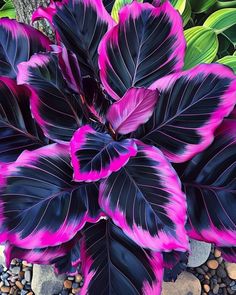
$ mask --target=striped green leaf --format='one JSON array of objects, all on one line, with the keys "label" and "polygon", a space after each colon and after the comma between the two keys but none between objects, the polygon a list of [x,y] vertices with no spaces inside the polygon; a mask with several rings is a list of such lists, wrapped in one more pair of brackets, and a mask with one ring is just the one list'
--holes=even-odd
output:
[{"label": "striped green leaf", "polygon": [[216,4],[217,0],[190,0],[191,8],[192,6],[192,11],[196,13],[201,13],[206,11],[215,4]]},{"label": "striped green leaf", "polygon": [[170,0],[171,4],[176,8],[174,9],[177,9],[180,13],[181,14],[184,12],[187,0]]},{"label": "striped green leaf", "polygon": [[226,9],[221,9],[215,12],[208,17],[204,23],[204,26],[212,28],[218,34],[223,32],[231,27],[236,24],[236,8],[224,8]]},{"label": "striped green leaf", "polygon": [[191,7],[189,1],[186,1],[186,5],[183,14],[182,12],[183,24],[184,26],[188,23],[191,17]]},{"label": "striped green leaf", "polygon": [[184,31],[187,44],[187,49],[185,57],[185,62],[184,69],[188,69],[193,67],[201,63],[211,63],[215,59],[219,46],[218,39],[216,33],[212,29],[201,26],[197,26]]},{"label": "striped green leaf", "polygon": [[[114,20],[117,22],[119,21],[119,12],[121,8],[128,4],[132,3],[134,1],[132,0],[116,0],[113,6],[111,14]],[[143,2],[143,0],[138,0],[138,2]]]},{"label": "striped green leaf", "polygon": [[236,56],[226,56],[222,58],[218,60],[217,59],[217,63],[219,63],[229,66],[234,72],[236,75]]},{"label": "striped green leaf", "polygon": [[0,8],[0,18],[4,17],[13,18],[13,19],[16,18],[16,14],[14,6],[11,0],[7,0],[4,5]]}]

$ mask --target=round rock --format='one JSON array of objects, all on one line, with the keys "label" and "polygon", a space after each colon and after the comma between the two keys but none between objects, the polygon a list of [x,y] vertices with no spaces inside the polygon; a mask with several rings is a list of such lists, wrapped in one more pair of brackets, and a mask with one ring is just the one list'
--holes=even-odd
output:
[{"label": "round rock", "polygon": [[190,240],[190,245],[191,249],[189,258],[188,263],[188,267],[197,267],[205,263],[209,256],[211,251],[211,244],[194,240]]},{"label": "round rock", "polygon": [[230,263],[226,262],[225,264],[227,273],[228,273],[228,275],[232,280],[236,280],[236,263]]},{"label": "round rock", "polygon": [[161,295],[190,295],[188,294],[195,295],[200,295],[201,293],[201,286],[200,282],[193,274],[186,272],[182,272],[179,276],[175,282],[163,282],[163,287]]}]

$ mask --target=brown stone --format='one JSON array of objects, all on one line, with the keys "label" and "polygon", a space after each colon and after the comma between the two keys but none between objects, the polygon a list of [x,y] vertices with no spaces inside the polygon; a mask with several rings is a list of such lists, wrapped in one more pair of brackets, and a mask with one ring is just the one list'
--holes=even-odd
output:
[{"label": "brown stone", "polygon": [[209,268],[214,270],[218,268],[219,264],[217,260],[209,260],[207,263],[207,265]]},{"label": "brown stone", "polygon": [[6,286],[2,286],[1,288],[1,292],[6,293],[8,293],[10,291],[10,287]]},{"label": "brown stone", "polygon": [[206,284],[204,284],[203,287],[205,292],[208,293],[210,290],[210,286]]},{"label": "brown stone", "polygon": [[16,281],[15,285],[21,290],[23,289],[23,285],[20,281]]},{"label": "brown stone", "polygon": [[78,294],[80,292],[81,288],[73,288],[72,291],[73,294]]},{"label": "brown stone", "polygon": [[215,257],[217,258],[221,257],[221,251],[217,249],[215,249],[214,254]]},{"label": "brown stone", "polygon": [[226,270],[228,274],[228,275],[232,280],[236,280],[236,263],[230,263],[226,262],[225,264]]},{"label": "brown stone", "polygon": [[80,283],[82,280],[82,276],[79,274],[78,273],[75,277],[75,282]]},{"label": "brown stone", "polygon": [[71,289],[72,287],[72,282],[69,280],[65,280],[64,283],[64,287],[67,289]]},{"label": "brown stone", "polygon": [[28,292],[27,295],[33,295],[33,292]]}]

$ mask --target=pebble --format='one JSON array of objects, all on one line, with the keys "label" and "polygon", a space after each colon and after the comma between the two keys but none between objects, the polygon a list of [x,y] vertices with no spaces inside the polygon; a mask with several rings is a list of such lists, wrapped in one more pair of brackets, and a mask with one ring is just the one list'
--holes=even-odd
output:
[{"label": "pebble", "polygon": [[216,270],[218,268],[219,264],[217,260],[210,260],[207,262],[207,266],[211,269]]},{"label": "pebble", "polygon": [[225,264],[227,273],[228,273],[228,275],[232,280],[236,280],[236,263],[230,263],[226,262]]},{"label": "pebble", "polygon": [[218,284],[214,286],[216,287],[213,288],[213,294],[216,294],[217,295],[219,291],[219,285]]},{"label": "pebble", "polygon": [[211,249],[211,244],[198,241],[194,240],[190,240],[190,247],[191,249],[188,261],[188,267],[197,267],[205,263],[209,256]]},{"label": "pebble", "polygon": [[20,281],[16,281],[15,285],[16,283],[16,285],[20,290],[23,289],[23,286],[21,282]]},{"label": "pebble", "polygon": [[215,249],[214,254],[215,257],[217,258],[221,257],[221,251],[217,249]]},{"label": "pebble", "polygon": [[203,287],[205,292],[208,293],[210,290],[210,286],[206,284],[204,284]]},{"label": "pebble", "polygon": [[72,282],[69,280],[65,280],[64,283],[64,287],[67,289],[71,289],[72,287]]},{"label": "pebble", "polygon": [[221,278],[226,278],[227,277],[227,273],[224,268],[220,265],[217,269],[216,274]]},{"label": "pebble", "polygon": [[1,288],[1,292],[9,293],[8,292],[10,291],[10,287],[4,286],[2,287]]},{"label": "pebble", "polygon": [[80,283],[82,280],[83,279],[81,275],[79,274],[78,273],[75,277],[75,282]]},{"label": "pebble", "polygon": [[30,270],[27,270],[24,275],[25,280],[28,282],[32,281],[31,280],[31,274]]}]

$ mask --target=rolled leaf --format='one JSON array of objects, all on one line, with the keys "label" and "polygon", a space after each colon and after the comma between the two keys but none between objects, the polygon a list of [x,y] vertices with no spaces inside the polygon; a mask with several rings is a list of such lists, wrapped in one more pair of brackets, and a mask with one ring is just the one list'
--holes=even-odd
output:
[{"label": "rolled leaf", "polygon": [[81,236],[79,233],[73,239],[69,241],[58,246],[52,247],[41,248],[27,249],[20,248],[11,244],[7,243],[5,247],[4,254],[5,252],[6,263],[7,267],[10,267],[11,260],[16,258],[22,260],[24,260],[30,263],[45,265],[54,265],[55,270],[58,274],[62,274],[66,273],[71,274],[75,271],[75,268],[79,265],[80,261],[80,246],[79,244]]},{"label": "rolled leaf", "polygon": [[166,157],[173,162],[183,162],[188,160],[209,146],[214,138],[214,131],[220,124],[225,116],[231,112],[236,102],[236,91],[235,76],[230,69],[218,64],[213,64],[209,65],[200,65],[191,70],[181,73],[170,75],[154,83],[150,88],[160,90],[160,96],[156,108],[150,120],[131,135],[139,139],[148,144],[154,145],[162,150]]},{"label": "rolled leaf", "polygon": [[51,21],[56,32],[58,42],[62,42],[66,47],[76,55],[83,75],[93,75],[97,76],[98,72],[98,51],[97,53],[98,46],[103,36],[115,23],[112,18],[103,6],[102,0],[67,0],[69,1],[57,2],[51,4],[52,11],[48,11],[48,9],[41,9],[34,17],[35,20],[41,17],[45,17]]},{"label": "rolled leaf", "polygon": [[48,38],[44,35],[32,27],[18,22],[14,20],[11,20],[3,17],[0,21],[0,76],[4,76],[12,78],[16,78],[18,71],[17,66],[20,62],[27,61],[33,54],[38,52],[50,50],[50,42]]},{"label": "rolled leaf", "polygon": [[99,202],[101,207],[124,232],[139,245],[156,251],[169,251],[177,249],[182,251],[188,249],[188,241],[184,227],[186,216],[186,203],[184,194],[182,193],[180,183],[176,174],[168,161],[159,150],[153,147],[145,145],[137,141],[138,149],[137,156],[131,158],[124,168],[122,168],[117,172],[112,174],[105,180],[101,183],[99,191]]},{"label": "rolled leaf", "polygon": [[29,150],[33,150],[40,147],[44,145],[43,139],[40,136],[37,131],[37,126],[36,128],[35,122],[31,116],[30,112],[29,103],[29,93],[26,88],[22,86],[18,86],[15,81],[9,78],[0,77],[0,82],[0,153],[0,162],[11,162],[15,161],[20,154],[26,149]]},{"label": "rolled leaf", "polygon": [[236,75],[236,56],[226,56],[216,61],[218,63],[226,65],[230,67],[234,72]]},{"label": "rolled leaf", "polygon": [[182,21],[180,16],[176,10],[167,1],[159,7],[155,7],[148,3],[139,3],[135,1],[133,3],[124,7],[120,12],[120,23],[110,30],[103,38],[99,47],[99,58],[100,76],[104,86],[109,95],[116,100],[120,99],[130,87],[148,87],[156,80],[170,73],[181,70],[183,63],[183,59],[185,48],[185,42],[182,30]]},{"label": "rolled leaf", "polygon": [[0,189],[0,217],[1,221],[0,230],[0,241],[2,242],[7,240],[12,244],[19,247],[29,249],[46,247],[59,245],[73,238],[78,231],[83,227],[86,221],[97,221],[101,214],[97,203],[98,191],[96,184],[85,184],[78,185],[72,181],[73,170],[70,164],[70,159],[68,147],[57,144],[52,144],[36,150],[23,152],[15,162],[6,166],[1,170]]},{"label": "rolled leaf", "polygon": [[45,135],[51,139],[58,142],[69,142],[73,134],[86,120],[85,113],[82,104],[81,97],[71,92],[64,79],[61,69],[58,64],[58,56],[54,53],[47,53],[43,54],[34,55],[28,62],[21,63],[19,66],[19,73],[17,78],[18,84],[28,84],[32,92],[31,95],[31,107],[33,116],[43,130]]},{"label": "rolled leaf", "polygon": [[159,253],[153,253],[148,250],[144,250],[136,244],[124,234],[122,230],[115,225],[109,220],[103,220],[98,223],[93,225],[89,224],[83,231],[83,236],[81,244],[81,253],[82,269],[84,276],[84,284],[81,290],[81,295],[110,294],[123,294],[124,290],[126,294],[141,294],[146,295],[151,294],[160,295],[163,272],[162,257]]},{"label": "rolled leaf", "polygon": [[224,8],[226,9],[221,9],[217,11],[216,11],[208,17],[204,23],[204,26],[211,28],[218,34],[223,32],[228,29],[234,25],[236,25],[236,8]]},{"label": "rolled leaf", "polygon": [[117,102],[112,104],[107,114],[107,118],[111,125],[114,130],[118,133],[123,134],[127,134],[134,131],[142,124],[146,123],[152,115],[154,108],[158,100],[159,94],[157,90],[153,91],[145,88],[130,88],[126,93],[122,99]]},{"label": "rolled leaf", "polygon": [[84,181],[88,182],[92,181],[96,181],[100,179],[108,177],[111,173],[117,171],[129,161],[130,157],[135,156],[137,152],[136,147],[134,141],[129,139],[118,142],[114,141],[109,134],[96,132],[93,128],[88,125],[82,127],[76,131],[72,139],[70,144],[71,148],[72,164],[74,171],[74,181]]},{"label": "rolled leaf", "polygon": [[225,119],[225,120],[217,131],[215,140],[209,148],[195,157],[187,164],[181,177],[182,183],[187,197],[188,209],[188,223],[187,228],[190,237],[196,239],[216,244],[221,247],[228,246],[236,246],[236,156],[235,152],[236,146],[236,126],[235,119]]},{"label": "rolled leaf", "polygon": [[211,63],[215,58],[218,50],[219,44],[218,39],[216,33],[212,29],[201,26],[196,26],[188,29],[184,32],[187,44],[187,49],[185,57],[184,69],[189,69],[201,63]]}]

